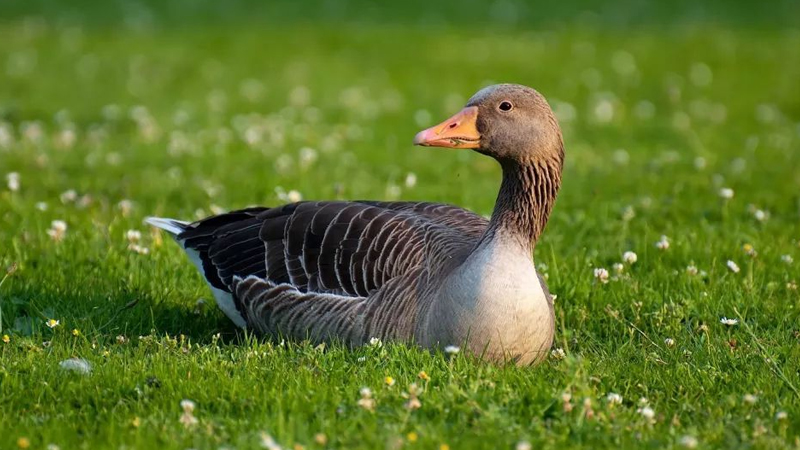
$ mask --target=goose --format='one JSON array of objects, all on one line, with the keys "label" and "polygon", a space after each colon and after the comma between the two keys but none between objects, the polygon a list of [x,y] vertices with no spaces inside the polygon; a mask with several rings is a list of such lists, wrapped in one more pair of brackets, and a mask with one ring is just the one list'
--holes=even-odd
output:
[{"label": "goose", "polygon": [[547,222],[560,187],[564,153],[561,130],[547,100],[535,90],[522,85],[502,84],[484,88],[475,94],[460,112],[438,125],[419,132],[412,141],[419,146],[471,149],[495,159],[502,169],[502,181],[490,219],[450,204],[422,202],[349,201],[304,201],[273,207],[254,207],[213,216],[191,223],[173,219],[149,217],[146,222],[171,234],[205,277],[220,308],[236,325],[264,335],[316,342],[339,341],[355,347],[375,340],[408,342],[430,349],[456,346],[490,361],[527,365],[541,361],[552,345],[555,323],[552,297],[533,263],[535,245]]}]

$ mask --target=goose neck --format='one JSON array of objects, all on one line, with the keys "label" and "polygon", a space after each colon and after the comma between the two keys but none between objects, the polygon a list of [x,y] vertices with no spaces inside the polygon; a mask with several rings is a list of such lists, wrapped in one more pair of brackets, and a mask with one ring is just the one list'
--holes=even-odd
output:
[{"label": "goose neck", "polygon": [[532,251],[547,222],[561,183],[561,160],[557,159],[552,161],[542,160],[518,161],[514,160],[500,161],[502,169],[502,182],[493,213],[484,239],[509,238],[528,252]]}]

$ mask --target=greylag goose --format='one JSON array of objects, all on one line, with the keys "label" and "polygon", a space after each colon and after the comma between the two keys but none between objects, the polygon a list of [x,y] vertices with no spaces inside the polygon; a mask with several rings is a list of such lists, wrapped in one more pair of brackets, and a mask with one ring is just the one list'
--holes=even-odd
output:
[{"label": "greylag goose", "polygon": [[502,182],[490,220],[456,206],[426,202],[336,201],[299,202],[275,207],[255,207],[214,216],[192,223],[162,218],[147,218],[147,222],[172,234],[208,282],[219,306],[235,324],[267,335],[362,345],[373,338],[414,342],[428,349],[455,345],[493,361],[512,361],[520,365],[539,362],[552,345],[554,330],[553,303],[544,281],[536,272],[533,261],[534,245],[545,227],[561,183],[564,150],[560,128],[545,98],[532,88],[506,83],[485,88],[474,95],[463,110],[444,122],[415,135],[415,145],[475,150],[498,161],[502,169]]}]

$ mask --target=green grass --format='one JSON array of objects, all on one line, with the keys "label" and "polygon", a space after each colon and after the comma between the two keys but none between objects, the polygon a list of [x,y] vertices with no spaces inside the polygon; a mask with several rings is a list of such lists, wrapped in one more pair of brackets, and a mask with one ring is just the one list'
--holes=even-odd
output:
[{"label": "green grass", "polygon": [[[799,10],[788,1],[751,13],[743,5],[711,2],[705,8],[679,2],[669,10],[632,2],[598,10],[593,4],[526,7],[523,19],[508,25],[476,2],[476,19],[452,5],[392,5],[385,13],[356,1],[349,9],[267,10],[240,2],[217,22],[211,5],[178,4],[149,10],[48,2],[0,4],[0,267],[18,266],[0,285],[0,325],[10,341],[0,345],[0,449],[55,444],[63,448],[259,448],[263,431],[284,447],[329,448],[513,448],[522,440],[538,448],[679,448],[689,435],[703,448],[798,448],[800,442],[800,311],[800,202],[800,33],[795,29]],[[567,152],[563,189],[535,257],[557,298],[557,343],[567,354],[533,368],[497,367],[464,355],[449,357],[399,345],[355,349],[272,342],[237,332],[213,304],[204,283],[176,245],[141,225],[147,214],[192,219],[217,209],[280,203],[276,189],[297,190],[307,199],[417,199],[455,203],[488,215],[499,184],[499,170],[491,160],[473,153],[411,147],[414,132],[454,113],[473,92],[489,82],[519,82],[540,89],[561,116]],[[639,260],[605,285],[593,279],[594,267],[611,268],[630,249]],[[407,411],[402,393],[414,382],[423,387],[420,410]],[[63,371],[58,363],[75,356],[92,363],[91,375]],[[140,229],[147,256],[129,251],[125,232]],[[194,400],[197,426],[182,425],[180,400]],[[369,386],[376,402],[374,413],[359,406],[360,388]],[[54,219],[69,226],[61,243],[46,234]],[[316,149],[317,160],[302,165],[299,154],[303,147]],[[652,422],[638,412],[643,396],[655,413]],[[8,190],[5,176],[19,173],[20,190]],[[622,405],[610,405],[606,396],[614,391],[624,398]],[[669,250],[654,247],[661,235],[669,236]],[[732,200],[719,197],[723,186],[735,190]],[[738,326],[721,325],[722,316],[740,319]],[[77,201],[60,200],[68,189],[77,192]],[[403,183],[412,171],[419,180],[413,188]],[[133,203],[127,215],[117,206],[124,199]],[[64,144],[67,129],[75,131],[75,142]],[[316,433],[325,433],[327,446],[314,442]],[[739,264],[739,274],[727,269],[728,259]],[[752,244],[758,256],[746,255],[743,245]],[[768,213],[765,221],[755,219],[756,208]],[[53,330],[44,324],[50,318],[61,321]],[[705,275],[686,274],[692,264]]]}]

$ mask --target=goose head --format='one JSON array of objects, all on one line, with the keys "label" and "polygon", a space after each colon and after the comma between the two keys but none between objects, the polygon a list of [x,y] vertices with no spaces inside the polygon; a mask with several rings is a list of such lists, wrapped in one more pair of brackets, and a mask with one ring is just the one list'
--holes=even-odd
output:
[{"label": "goose head", "polygon": [[499,161],[527,163],[539,160],[563,157],[563,150],[561,132],[552,110],[544,97],[535,90],[527,86],[512,84],[500,84],[487,87],[477,92],[460,112],[441,123],[418,133],[414,139],[414,144],[424,146],[471,149],[493,157]]}]

